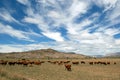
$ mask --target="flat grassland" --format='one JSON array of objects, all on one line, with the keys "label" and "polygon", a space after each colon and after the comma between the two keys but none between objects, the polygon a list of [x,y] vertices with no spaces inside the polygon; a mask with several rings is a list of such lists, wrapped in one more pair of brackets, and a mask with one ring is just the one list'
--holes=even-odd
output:
[{"label": "flat grassland", "polygon": [[[53,64],[49,63],[47,59],[43,59],[39,61],[45,61],[45,63],[43,63],[40,65],[25,66],[21,65],[17,65],[11,66],[7,64],[8,65],[0,65],[0,80],[120,80],[120,59],[65,59],[67,60],[63,59],[52,59],[49,61],[65,61],[69,60],[71,65],[72,71],[69,71],[65,70],[65,67],[63,63],[63,65]],[[89,64],[89,62],[93,62],[95,61],[109,62],[111,63],[106,65],[102,64],[92,64],[94,65]],[[76,65],[77,64],[73,64],[71,63],[77,61],[79,62],[84,61],[85,63],[86,64],[82,64],[80,63]],[[116,62],[116,64],[113,63]]]}]

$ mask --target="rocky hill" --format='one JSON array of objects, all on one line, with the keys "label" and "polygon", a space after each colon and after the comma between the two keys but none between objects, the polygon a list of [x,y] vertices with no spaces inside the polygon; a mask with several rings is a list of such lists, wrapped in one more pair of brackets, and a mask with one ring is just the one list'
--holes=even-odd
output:
[{"label": "rocky hill", "polygon": [[5,53],[0,53],[0,58],[45,58],[49,59],[54,58],[86,58],[87,56],[81,54],[77,54],[72,52],[69,52],[65,53],[67,52],[62,52],[51,49],[43,49],[39,50],[36,50],[23,52],[19,52]]}]

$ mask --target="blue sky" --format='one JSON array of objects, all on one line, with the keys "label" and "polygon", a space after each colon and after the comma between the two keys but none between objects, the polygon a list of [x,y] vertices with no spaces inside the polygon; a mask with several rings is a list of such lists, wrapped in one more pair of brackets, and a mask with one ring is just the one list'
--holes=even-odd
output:
[{"label": "blue sky", "polygon": [[91,55],[104,55],[108,53],[119,52],[120,52],[120,5],[120,0],[0,0],[0,52],[18,52],[30,50],[43,49],[50,48],[61,51],[70,52],[75,52],[80,54]]}]

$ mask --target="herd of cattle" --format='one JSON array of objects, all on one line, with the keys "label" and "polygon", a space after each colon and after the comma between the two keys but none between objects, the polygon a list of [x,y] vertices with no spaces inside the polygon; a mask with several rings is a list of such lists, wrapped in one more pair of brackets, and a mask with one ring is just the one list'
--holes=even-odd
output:
[{"label": "herd of cattle", "polygon": [[88,62],[84,61],[41,61],[39,60],[35,61],[34,59],[34,61],[23,59],[15,61],[1,60],[0,61],[0,65],[11,65],[9,66],[20,65],[24,66],[28,67],[26,66],[33,67],[33,65],[40,65],[46,62],[53,64],[64,65],[66,70],[71,71],[72,64],[73,65],[86,64],[95,65],[99,64],[102,65],[106,65],[115,64],[113,65],[118,64],[116,62],[110,63],[112,62],[104,61],[86,61]]}]

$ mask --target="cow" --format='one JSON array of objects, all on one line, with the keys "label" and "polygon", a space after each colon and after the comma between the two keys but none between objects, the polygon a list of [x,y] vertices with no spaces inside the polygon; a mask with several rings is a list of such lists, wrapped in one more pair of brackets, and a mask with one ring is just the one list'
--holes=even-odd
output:
[{"label": "cow", "polygon": [[107,62],[108,65],[110,65],[110,62]]},{"label": "cow", "polygon": [[16,62],[17,65],[22,65],[23,63],[23,62],[19,60],[19,61]]},{"label": "cow", "polygon": [[24,61],[22,62],[23,66],[28,66],[29,63],[26,61]]},{"label": "cow", "polygon": [[98,62],[94,62],[94,64],[98,64]]},{"label": "cow", "polygon": [[97,64],[101,64],[105,65],[110,64],[110,62],[106,63],[108,62],[105,62],[101,61],[103,62],[99,61],[98,60]]},{"label": "cow", "polygon": [[81,64],[85,64],[85,61],[81,61]]},{"label": "cow", "polygon": [[93,62],[89,62],[90,65],[93,65]]},{"label": "cow", "polygon": [[37,65],[41,65],[41,62],[39,61],[34,61],[34,64]]},{"label": "cow", "polygon": [[107,65],[107,63],[106,62],[102,62],[102,64]]},{"label": "cow", "polygon": [[65,71],[67,68],[67,71],[71,71],[71,65],[69,64],[65,64]]},{"label": "cow", "polygon": [[8,61],[0,60],[0,64],[3,65],[7,65]]},{"label": "cow", "polygon": [[58,62],[58,65],[63,65],[63,63],[62,62]]},{"label": "cow", "polygon": [[72,62],[72,64],[78,65],[79,63],[77,60],[76,62]]},{"label": "cow", "polygon": [[7,63],[10,65],[11,67],[11,65],[15,65],[17,63],[13,61],[11,61]]},{"label": "cow", "polygon": [[67,63],[70,63],[70,61],[64,61],[65,65]]},{"label": "cow", "polygon": [[116,64],[116,62],[113,63]]}]

